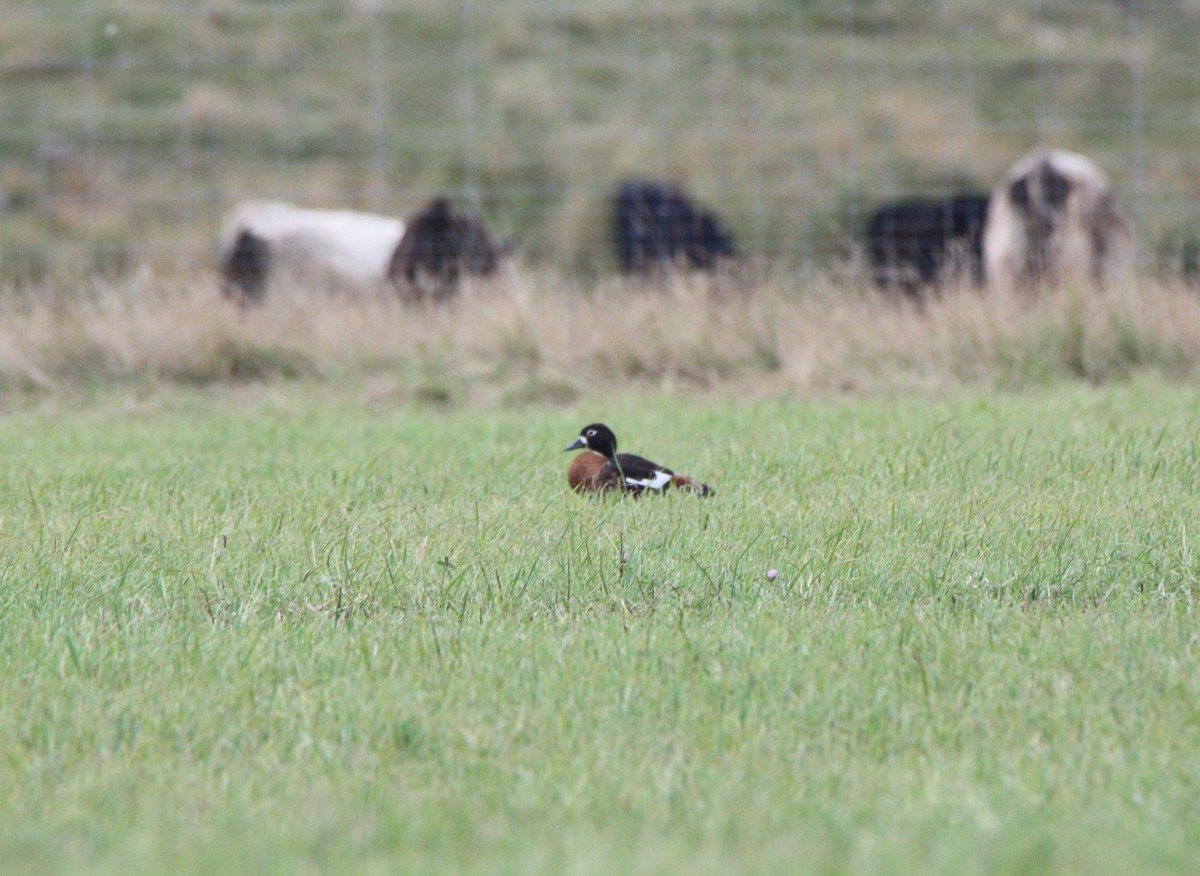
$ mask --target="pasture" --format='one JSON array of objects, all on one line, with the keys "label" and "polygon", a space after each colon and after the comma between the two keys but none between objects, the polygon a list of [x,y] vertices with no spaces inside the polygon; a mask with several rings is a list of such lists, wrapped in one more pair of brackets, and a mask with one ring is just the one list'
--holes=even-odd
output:
[{"label": "pasture", "polygon": [[[72,874],[610,874],[1190,874],[1200,871],[1200,557],[1195,546],[1200,507],[1200,301],[1197,278],[1196,3],[735,3],[232,2],[197,4],[17,3],[0,35],[6,107],[0,189],[0,872]],[[989,188],[1035,143],[1082,150],[1110,174],[1138,245],[1134,281],[1040,292],[945,287],[907,301],[869,286],[865,224],[882,202]],[[289,282],[245,309],[218,295],[219,217],[244,198],[383,213],[382,234],[440,192],[478,213],[515,254],[441,306],[337,288],[307,297]],[[746,259],[708,275],[620,279],[607,221],[614,185],[640,177],[677,183],[720,214]],[[567,490],[565,445],[596,419],[615,427],[622,446],[715,486],[716,497],[581,498]]]},{"label": "pasture", "polygon": [[[3,527],[0,870],[31,873],[727,873],[1194,873],[1200,865],[1200,764],[1196,522],[1200,517],[1200,405],[1193,385],[1144,373],[1099,386],[1063,380],[1003,392],[976,385],[934,393],[769,396],[588,390],[567,404],[447,404],[379,393],[370,381],[350,379],[166,386],[119,382],[10,400],[0,426]],[[581,499],[565,489],[566,445],[583,423],[600,417],[617,427],[623,445],[713,483],[716,498]]]}]

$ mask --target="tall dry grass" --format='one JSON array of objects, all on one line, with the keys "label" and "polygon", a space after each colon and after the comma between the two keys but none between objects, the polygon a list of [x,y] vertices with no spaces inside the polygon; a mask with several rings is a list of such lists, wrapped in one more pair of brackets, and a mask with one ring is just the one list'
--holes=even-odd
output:
[{"label": "tall dry grass", "polygon": [[859,392],[945,392],[966,384],[1013,387],[1062,379],[1114,380],[1144,369],[1182,378],[1200,372],[1200,295],[1183,285],[1144,279],[1116,290],[1060,289],[1025,298],[950,288],[918,305],[888,297],[846,278],[792,275],[752,282],[685,276],[657,285],[611,279],[584,285],[552,273],[514,274],[487,288],[473,287],[451,306],[411,309],[386,296],[279,295],[261,307],[243,310],[219,297],[212,276],[182,280],[143,273],[115,282],[89,280],[72,287],[12,286],[0,298],[0,388],[10,393],[54,391],[106,383],[195,384],[298,378],[333,380],[373,376],[397,396],[434,402],[568,400],[598,388],[717,389],[744,394]]}]

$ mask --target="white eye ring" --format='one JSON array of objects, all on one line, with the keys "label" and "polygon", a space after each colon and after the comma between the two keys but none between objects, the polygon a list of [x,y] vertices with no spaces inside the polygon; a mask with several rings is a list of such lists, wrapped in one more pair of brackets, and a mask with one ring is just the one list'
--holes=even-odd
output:
[{"label": "white eye ring", "polygon": [[596,430],[592,429],[586,431],[586,436],[590,437],[594,437],[596,434]]}]

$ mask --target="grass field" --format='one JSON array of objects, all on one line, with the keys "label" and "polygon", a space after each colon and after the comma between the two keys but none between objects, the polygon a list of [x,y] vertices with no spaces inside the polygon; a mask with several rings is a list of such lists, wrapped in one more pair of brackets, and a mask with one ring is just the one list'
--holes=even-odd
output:
[{"label": "grass field", "polygon": [[[1095,388],[1064,382],[1011,394],[962,389],[942,397],[735,400],[718,395],[594,394],[565,407],[438,407],[375,397],[362,384],[295,382],[138,392],[110,388],[28,400],[0,419],[3,563],[0,698],[0,870],[30,873],[603,873],[754,872],[980,874],[1194,873],[1200,865],[1200,680],[1197,637],[1200,402],[1193,386],[1140,377]],[[615,426],[625,446],[712,482],[719,495],[636,501],[579,499],[564,487],[565,447],[582,423],[600,417]]]},{"label": "grass field", "polygon": [[[1116,2],[832,0],[683,3],[588,0],[159,3],[17,0],[0,34],[0,756],[0,873],[109,874],[677,874],[776,873],[1022,876],[1200,872],[1200,552],[1200,297],[1196,293],[1200,187],[1196,0]],[[1036,142],[1087,152],[1110,173],[1140,244],[1136,283],[1105,290],[1069,288],[1024,297],[951,288],[914,305],[866,288],[856,248],[865,212],[886,198],[990,185]],[[403,308],[394,300],[284,297],[245,311],[219,298],[213,269],[218,218],[238,198],[270,197],[404,215],[443,190],[477,208],[517,249],[503,276],[443,308]],[[725,217],[748,258],[730,275],[646,284],[615,279],[603,220],[611,184],[626,174],[676,178]],[[582,499],[566,489],[563,445],[599,418],[637,451],[714,485],[715,498]]]}]

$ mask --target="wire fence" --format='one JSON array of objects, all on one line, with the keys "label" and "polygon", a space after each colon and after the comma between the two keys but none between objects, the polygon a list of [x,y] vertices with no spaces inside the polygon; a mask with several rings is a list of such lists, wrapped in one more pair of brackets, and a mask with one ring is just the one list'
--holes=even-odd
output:
[{"label": "wire fence", "polygon": [[922,4],[893,0],[510,0],[416,0],[120,2],[8,0],[0,39],[0,275],[10,279],[64,271],[119,272],[142,265],[189,270],[213,264],[219,218],[238,199],[267,197],[404,216],[442,192],[478,209],[501,236],[511,238],[527,263],[586,273],[613,269],[606,215],[616,181],[630,177],[673,179],[721,214],[746,253],[771,265],[830,265],[853,258],[864,215],[889,198],[989,188],[1028,147],[1041,143],[1088,153],[1110,174],[1134,229],[1143,267],[1197,267],[1200,233],[1200,0],[941,0]]}]

